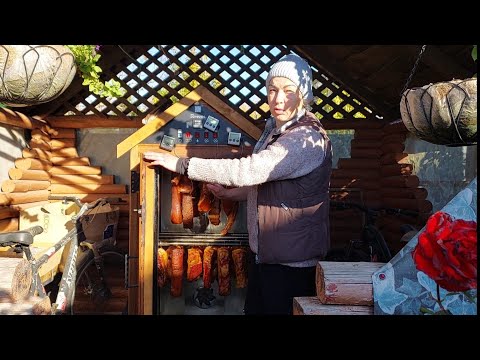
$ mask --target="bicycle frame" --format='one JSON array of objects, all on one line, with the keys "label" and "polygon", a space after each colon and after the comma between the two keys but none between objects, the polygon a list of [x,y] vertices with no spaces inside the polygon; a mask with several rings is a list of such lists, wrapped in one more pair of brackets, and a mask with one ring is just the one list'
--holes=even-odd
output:
[{"label": "bicycle frame", "polygon": [[[388,208],[375,209],[371,209],[363,205],[349,202],[331,201],[331,205],[339,209],[349,209],[354,208],[360,210],[365,216],[365,222],[362,228],[359,240],[350,240],[345,252],[345,261],[363,261],[376,262],[378,261],[387,262],[391,260],[392,256],[384,237],[380,231],[375,225],[376,219],[381,211],[385,211],[391,214],[401,214],[411,216],[418,216],[418,213],[409,210]],[[355,250],[363,246],[364,248],[368,246],[368,251],[362,248],[361,252],[366,256],[360,256],[359,252]],[[358,257],[358,259],[354,259],[354,255]]]},{"label": "bicycle frame", "polygon": [[[72,201],[81,207],[77,215],[72,216],[72,221],[75,222],[75,227],[71,230],[55,244],[46,250],[44,254],[37,259],[33,256],[29,246],[22,246],[26,256],[28,264],[15,271],[16,283],[22,276],[31,277],[24,271],[31,271],[32,278],[28,294],[30,296],[34,296],[37,292],[42,299],[48,296],[42,283],[39,272],[40,267],[46,263],[54,254],[69,243],[70,245],[67,258],[59,285],[59,289],[55,301],[51,306],[51,314],[56,315],[70,312],[70,307],[73,301],[73,293],[76,283],[76,263],[79,247],[84,239],[79,240],[78,236],[83,234],[83,230],[81,222],[77,221],[87,211],[105,203],[106,199],[98,199],[92,203],[88,203],[82,204],[78,198],[65,196],[66,197],[52,197],[48,199],[60,199],[66,201]],[[31,235],[36,235],[44,231],[42,230]]]},{"label": "bicycle frame", "polygon": [[32,283],[28,295],[33,297],[37,292],[42,298],[47,296],[39,274],[39,269],[59,250],[68,243],[70,243],[69,251],[60,283],[59,287],[59,291],[55,302],[52,306],[52,314],[66,311],[66,303],[71,290],[74,285],[76,272],[76,259],[79,246],[78,241],[78,224],[74,229],[70,230],[62,239],[46,250],[44,254],[39,258],[35,259],[31,252],[29,247],[25,247],[24,250],[28,261],[31,267],[32,275]]}]

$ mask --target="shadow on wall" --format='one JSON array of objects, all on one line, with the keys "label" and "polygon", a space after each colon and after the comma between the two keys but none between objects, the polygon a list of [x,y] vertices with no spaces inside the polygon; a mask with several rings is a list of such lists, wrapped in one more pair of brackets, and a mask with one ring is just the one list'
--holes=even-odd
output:
[{"label": "shadow on wall", "polygon": [[101,166],[103,174],[115,175],[115,184],[130,184],[130,172],[129,155],[125,155],[117,159],[117,144],[121,142],[133,133],[139,129],[116,129],[112,128],[104,129],[83,129],[77,131],[77,149],[80,155],[90,158],[92,165]]},{"label": "shadow on wall", "polygon": [[9,168],[15,168],[14,161],[18,158],[22,158],[22,149],[26,147],[26,142],[24,136],[24,130],[0,125],[0,181],[6,180],[10,179],[8,175]]},{"label": "shadow on wall", "polygon": [[457,194],[466,187],[477,174],[477,146],[448,147],[444,145],[437,145],[421,140],[409,133],[405,143],[405,152],[409,154],[409,159],[414,167],[414,174],[417,175],[420,181],[420,186],[426,188],[428,192],[427,200],[431,202],[433,206],[433,212],[440,210]]}]

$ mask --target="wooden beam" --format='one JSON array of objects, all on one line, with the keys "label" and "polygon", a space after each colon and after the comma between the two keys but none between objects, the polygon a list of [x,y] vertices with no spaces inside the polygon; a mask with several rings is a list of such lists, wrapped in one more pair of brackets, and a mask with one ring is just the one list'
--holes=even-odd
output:
[{"label": "wooden beam", "polygon": [[137,131],[125,139],[117,145],[117,158],[119,158],[136,145],[156,131],[161,128],[170,121],[184,111],[193,104],[201,99],[200,95],[194,90],[164,111],[160,113],[155,112],[147,116],[149,117],[147,124],[143,126]]},{"label": "wooden beam", "polygon": [[143,126],[142,117],[136,117],[112,116],[102,117],[95,115],[75,115],[71,116],[51,116],[46,119],[52,128],[71,128],[75,129],[88,128],[140,128]]},{"label": "wooden beam", "polygon": [[[241,148],[228,145],[218,145],[214,146],[208,145],[200,145],[190,146],[187,144],[175,144],[175,154],[179,157],[190,157],[213,158],[239,158],[239,157],[251,155],[253,151],[253,147],[249,147]],[[159,148],[158,144],[139,144],[132,149],[130,156],[130,167],[133,171],[140,163],[140,161],[143,157],[143,153],[147,151],[155,151],[169,153],[169,151]]]},{"label": "wooden beam", "polygon": [[201,96],[203,100],[213,107],[222,115],[224,116],[240,129],[244,131],[249,135],[256,140],[260,138],[262,131],[251,122],[247,120],[226,103],[204,87],[200,85],[195,91]]},{"label": "wooden beam", "polygon": [[316,67],[320,68],[327,75],[340,82],[349,89],[353,90],[356,96],[366,104],[364,105],[370,105],[379,112],[384,115],[385,118],[394,116],[388,106],[378,101],[378,95],[377,95],[357,81],[348,76],[344,70],[342,70],[340,64],[335,64],[323,53],[320,45],[292,45],[295,50],[303,56],[306,57],[309,62]]},{"label": "wooden beam", "polygon": [[324,118],[320,120],[322,124],[326,130],[347,129],[380,129],[384,127],[385,121],[380,120],[362,119],[354,120],[350,120],[328,119]]},{"label": "wooden beam", "polygon": [[16,127],[27,129],[41,128],[43,126],[47,125],[46,121],[36,119],[32,117],[26,115],[20,112],[15,111],[8,108],[0,108],[0,123]]},{"label": "wooden beam", "polygon": [[[440,50],[437,46],[431,45],[427,45],[424,53],[421,59],[422,62],[433,69],[437,73],[442,75],[443,80],[447,81],[454,78],[459,79],[465,78],[474,76],[472,73],[460,65],[450,56]],[[413,55],[418,56],[421,46],[413,46],[411,45],[406,48]]]},{"label": "wooden beam", "polygon": [[148,123],[139,130],[127,138],[117,145],[117,157],[121,156],[138,144],[153,133],[162,127],[185,110],[194,103],[200,100],[204,100],[209,105],[234,124],[253,138],[257,140],[261,135],[262,131],[242,116],[218,97],[202,86],[200,86],[176,103],[171,106],[163,112],[158,114],[155,113],[151,114]]}]

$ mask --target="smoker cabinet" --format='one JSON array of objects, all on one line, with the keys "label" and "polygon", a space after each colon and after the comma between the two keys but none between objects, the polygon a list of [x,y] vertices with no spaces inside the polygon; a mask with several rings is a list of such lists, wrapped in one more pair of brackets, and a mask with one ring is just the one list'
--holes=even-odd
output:
[{"label": "smoker cabinet", "polygon": [[[240,158],[250,155],[262,132],[250,121],[231,108],[222,100],[201,85],[161,113],[150,114],[146,117],[144,126],[117,145],[117,157],[130,151],[130,164],[131,176],[129,247],[129,254],[127,260],[127,285],[129,289],[128,314],[154,314],[171,313],[165,305],[165,301],[181,303],[180,307],[172,307],[174,313],[189,313],[188,309],[181,309],[194,299],[201,286],[201,281],[184,283],[185,299],[171,299],[157,283],[157,253],[160,247],[167,249],[171,246],[178,245],[188,247],[197,244],[201,247],[205,245],[248,248],[248,237],[246,231],[246,215],[240,210],[233,228],[226,236],[219,236],[217,229],[210,228],[201,233],[185,231],[181,225],[173,225],[166,220],[170,218],[171,202],[171,191],[168,185],[173,175],[166,170],[151,166],[143,160],[143,154],[147,151],[167,152],[179,157],[224,158]],[[233,308],[240,309],[241,295],[217,300],[224,303],[226,313],[234,313]],[[232,286],[232,295],[237,289]]]},{"label": "smoker cabinet", "polygon": [[[195,299],[199,297],[197,293],[201,288],[201,279],[193,283],[185,283],[182,298],[173,298],[169,296],[167,288],[159,289],[157,282],[157,252],[159,246],[179,245],[187,247],[192,245],[207,246],[248,247],[248,236],[246,232],[246,224],[245,205],[241,206],[233,229],[236,233],[220,236],[214,232],[208,230],[204,233],[197,234],[184,230],[180,225],[172,226],[181,228],[177,231],[173,230],[166,219],[170,217],[171,194],[168,182],[171,176],[167,170],[148,166],[148,162],[143,161],[143,153],[147,151],[168,151],[159,148],[158,144],[139,144],[138,149],[138,154],[140,161],[138,205],[138,238],[136,255],[130,245],[130,258],[136,258],[138,265],[137,269],[132,269],[132,261],[129,265],[129,272],[136,271],[137,275],[136,297],[129,299],[129,309],[134,307],[136,314],[186,314],[201,313],[210,314],[214,313],[225,314],[240,313],[245,289],[237,289],[232,286],[232,293],[227,297],[217,297],[217,308],[204,311],[196,311],[194,307]],[[241,152],[238,148],[226,145],[189,147],[177,144],[175,149],[177,156],[199,157],[208,158],[212,157],[233,158],[247,155],[244,148]],[[136,303],[135,307],[130,304],[132,300]],[[223,310],[219,310],[218,306],[223,306]],[[212,288],[217,291],[215,283]],[[131,285],[132,276],[129,276]]]}]

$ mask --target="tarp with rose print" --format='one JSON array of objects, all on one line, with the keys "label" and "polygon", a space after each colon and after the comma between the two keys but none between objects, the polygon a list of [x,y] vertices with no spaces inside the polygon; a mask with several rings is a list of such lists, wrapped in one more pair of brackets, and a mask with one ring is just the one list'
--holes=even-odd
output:
[{"label": "tarp with rose print", "polygon": [[[435,300],[437,296],[437,283],[421,271],[417,270],[412,258],[412,252],[418,241],[418,235],[425,229],[422,229],[390,262],[373,274],[374,315],[418,315],[422,313],[418,310],[422,307],[438,311],[440,307]],[[441,210],[456,219],[460,219],[477,221],[477,177],[465,189],[460,192]],[[453,315],[477,315],[477,305],[461,293],[447,296],[448,291],[440,288],[440,295],[443,304]],[[476,302],[476,289],[473,293]]]}]

